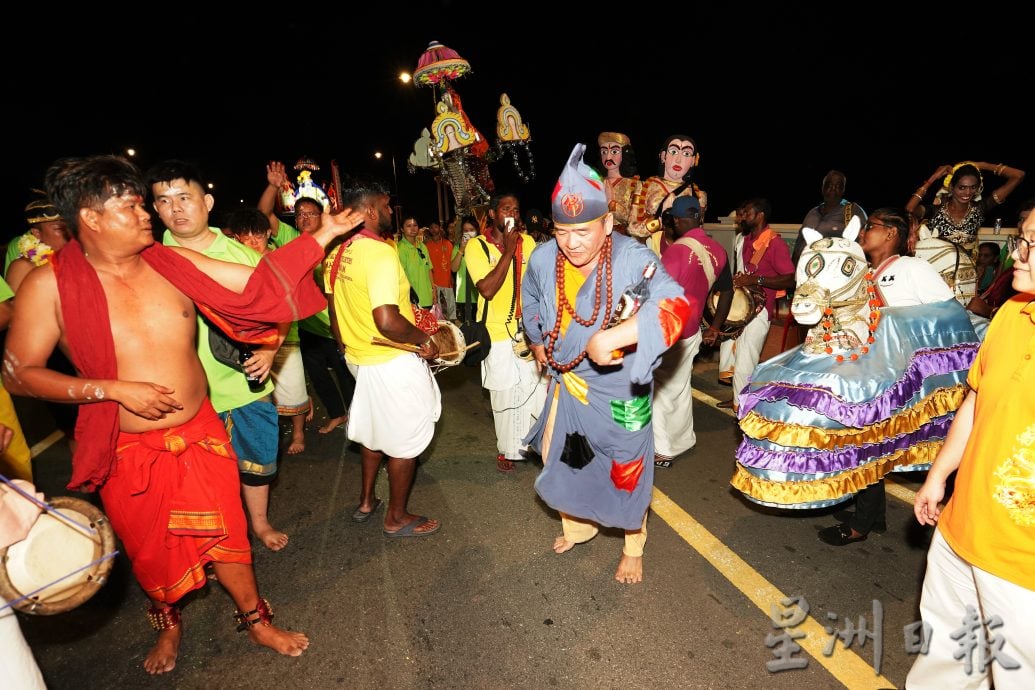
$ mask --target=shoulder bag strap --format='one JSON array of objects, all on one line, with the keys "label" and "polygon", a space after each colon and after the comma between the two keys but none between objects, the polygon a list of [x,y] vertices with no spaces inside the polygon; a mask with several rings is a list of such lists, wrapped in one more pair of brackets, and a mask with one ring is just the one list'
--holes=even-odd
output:
[{"label": "shoulder bag strap", "polygon": [[698,240],[683,236],[675,243],[688,247],[700,263],[708,281],[708,287],[711,288],[715,280],[715,266],[713,262],[713,257],[710,251]]},{"label": "shoulder bag strap", "polygon": [[[484,252],[487,260],[491,262],[491,256],[486,243],[481,237],[475,237]],[[489,302],[491,300],[485,299],[481,319],[479,320],[482,324],[486,321]],[[479,292],[479,298],[482,298]],[[474,281],[468,281],[469,283]]]}]

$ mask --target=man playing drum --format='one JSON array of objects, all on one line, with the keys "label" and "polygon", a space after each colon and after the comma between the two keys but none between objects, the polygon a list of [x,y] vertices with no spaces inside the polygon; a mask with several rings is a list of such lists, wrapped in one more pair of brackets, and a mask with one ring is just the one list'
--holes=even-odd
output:
[{"label": "man playing drum", "polygon": [[[385,455],[388,459],[389,503],[383,523],[384,537],[423,537],[439,530],[440,521],[408,512],[407,505],[417,466],[417,457],[430,445],[441,410],[440,390],[425,361],[436,358],[439,350],[432,337],[414,325],[414,315],[409,297],[410,286],[394,248],[380,238],[392,225],[388,193],[382,186],[357,184],[343,191],[343,205],[362,214],[363,228],[329,255],[325,261],[325,291],[332,296],[336,333],[345,349],[347,364],[357,383],[347,425],[347,437],[361,446],[362,475],[360,498],[351,520],[366,523],[381,504],[375,493],[376,478]],[[420,346],[417,354],[373,342],[374,337]]]},{"label": "man playing drum", "polygon": [[674,201],[671,210],[674,227],[667,230],[674,241],[665,248],[661,257],[664,268],[674,280],[682,286],[691,311],[688,319],[684,323],[680,337],[664,355],[654,375],[655,384],[653,407],[655,450],[654,459],[656,467],[670,467],[675,457],[693,448],[696,442],[692,411],[691,378],[693,363],[702,342],[701,316],[704,305],[713,289],[720,292],[720,306],[705,335],[709,344],[714,344],[722,327],[733,296],[733,283],[726,253],[720,244],[706,235],[701,225],[701,210],[699,200],[692,196],[681,196]]},{"label": "man playing drum", "polygon": [[[236,460],[226,431],[207,398],[207,383],[196,349],[196,303],[242,341],[270,342],[277,331],[263,321],[286,321],[318,311],[324,301],[308,276],[328,242],[359,224],[357,213],[329,218],[321,230],[265,258],[255,269],[210,259],[192,251],[155,245],[141,175],[131,163],[111,155],[59,160],[46,175],[47,192],[75,237],[50,264],[30,273],[21,286],[4,354],[3,379],[12,393],[81,405],[78,443],[69,488],[100,491],[105,510],[130,559],[135,575],[153,604],[148,615],[160,636],[143,663],[152,675],[170,671],[175,664],[182,632],[176,601],[207,581],[203,566],[209,562],[236,605],[238,627],[256,643],[298,657],[309,646],[306,635],[273,627],[270,605],[258,595],[242,506]],[[81,376],[70,376],[45,368],[48,357],[59,343],[71,356]]]},{"label": "man playing drum", "polygon": [[757,364],[769,330],[770,320],[775,310],[778,293],[794,287],[795,267],[791,261],[789,248],[779,235],[769,227],[771,204],[767,199],[753,198],[740,205],[737,214],[738,235],[735,242],[733,262],[734,287],[758,286],[765,290],[765,310],[761,310],[744,328],[738,338],[723,343],[720,349],[720,371],[726,371],[732,362],[733,399],[718,404],[719,407],[737,409],[740,393]]}]

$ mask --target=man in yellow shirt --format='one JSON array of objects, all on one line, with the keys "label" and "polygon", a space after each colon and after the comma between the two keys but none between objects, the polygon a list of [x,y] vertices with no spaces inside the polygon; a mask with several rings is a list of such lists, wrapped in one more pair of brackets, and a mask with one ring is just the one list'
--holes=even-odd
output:
[{"label": "man in yellow shirt", "polygon": [[[352,517],[355,522],[365,522],[382,503],[375,495],[376,476],[384,456],[388,456],[389,502],[383,525],[385,537],[417,537],[429,535],[439,530],[440,521],[407,512],[407,504],[416,469],[416,458],[430,445],[441,410],[440,391],[425,361],[438,355],[437,347],[428,334],[416,327],[409,297],[410,287],[394,248],[381,239],[380,234],[392,227],[388,192],[378,185],[356,186],[343,190],[343,206],[364,215],[363,227],[325,259],[325,291],[332,296],[338,336],[345,349],[347,366],[357,382],[347,424],[347,437],[361,446],[362,474],[360,500]],[[375,337],[420,347],[417,353],[373,343]]]},{"label": "man in yellow shirt", "polygon": [[[497,442],[497,470],[505,474],[514,470],[513,462],[525,460],[524,453],[527,447],[523,440],[545,404],[546,384],[526,342],[521,326],[521,282],[529,257],[536,245],[534,239],[523,232],[518,197],[511,193],[502,193],[490,199],[489,222],[485,234],[471,239],[464,248],[467,270],[478,291],[476,318],[486,313],[485,321],[492,345],[489,354],[481,363],[481,385],[489,391]],[[523,348],[525,357],[516,353]]]},{"label": "man in yellow shirt", "polygon": [[[1017,237],[1008,238],[1014,262],[1013,287],[1019,293],[1002,305],[989,327],[967,380],[972,389],[957,412],[944,444],[915,498],[914,513],[921,524],[938,525],[929,550],[920,608],[930,643],[929,652],[918,656],[906,680],[907,688],[988,687],[990,682],[997,689],[1035,687],[1035,519],[1035,367],[1032,363],[1035,339],[1035,217],[1029,216]],[[944,509],[938,507],[944,496],[947,478],[956,471],[953,495]],[[961,660],[958,655],[966,650],[964,636],[980,635],[974,650]]]}]

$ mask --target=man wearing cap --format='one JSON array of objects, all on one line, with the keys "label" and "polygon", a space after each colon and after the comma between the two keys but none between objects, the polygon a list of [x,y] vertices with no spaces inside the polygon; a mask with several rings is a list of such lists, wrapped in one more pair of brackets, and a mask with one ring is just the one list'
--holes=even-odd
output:
[{"label": "man wearing cap", "polygon": [[[606,329],[624,290],[644,279],[657,257],[637,241],[615,232],[603,180],[582,159],[586,146],[578,143],[564,168],[551,199],[556,241],[545,243],[532,254],[522,289],[525,328],[535,356],[550,378],[546,404],[527,440],[540,451],[545,465],[535,484],[539,496],[561,514],[563,533],[552,545],[558,555],[594,537],[601,526],[625,529],[624,550],[614,578],[623,583],[641,582],[647,511],[652,495],[654,438],[651,420],[651,374],[661,354],[677,340],[690,311],[681,287],[663,270],[657,270],[649,280],[649,293],[636,313]],[[626,353],[621,349],[636,344],[635,350]]]},{"label": "man wearing cap", "polygon": [[629,234],[646,241],[652,250],[660,256],[663,235],[661,225],[658,221],[663,211],[670,208],[675,199],[681,196],[694,196],[700,201],[702,220],[707,209],[707,194],[692,181],[693,171],[700,162],[696,144],[691,137],[681,134],[675,134],[668,137],[659,155],[660,165],[659,174],[648,178],[634,198],[629,229]]},{"label": "man wearing cap", "polygon": [[525,437],[542,408],[545,394],[545,382],[526,344],[521,325],[522,308],[521,287],[529,258],[536,244],[523,230],[518,197],[513,193],[505,192],[491,197],[485,233],[469,241],[465,248],[466,265],[471,279],[478,291],[477,310],[478,319],[486,312],[485,321],[492,345],[489,354],[481,363],[481,383],[489,392],[497,441],[497,470],[502,473],[513,472],[515,461],[527,460]]},{"label": "man wearing cap", "polygon": [[633,200],[640,188],[641,182],[637,172],[636,162],[630,139],[627,135],[617,132],[601,132],[598,136],[598,143],[600,158],[600,167],[604,172],[609,194],[609,207],[615,218],[615,229],[625,235]]},{"label": "man wearing cap", "polygon": [[[733,299],[733,283],[726,253],[720,244],[706,235],[701,225],[700,204],[695,196],[681,196],[675,200],[670,210],[674,226],[666,229],[673,240],[662,252],[662,266],[683,289],[690,308],[690,315],[684,324],[679,340],[665,353],[654,375],[655,385],[653,402],[654,412],[655,467],[670,467],[675,457],[693,448],[696,442],[693,422],[691,380],[694,359],[698,353],[702,339],[714,345]],[[701,318],[706,302],[713,290],[721,292],[716,313],[704,337],[700,328]]]}]

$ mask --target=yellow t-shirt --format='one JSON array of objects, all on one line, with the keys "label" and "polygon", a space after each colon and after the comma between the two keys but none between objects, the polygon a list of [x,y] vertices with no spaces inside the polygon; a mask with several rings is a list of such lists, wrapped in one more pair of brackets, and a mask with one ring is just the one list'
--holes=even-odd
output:
[{"label": "yellow t-shirt", "polygon": [[1031,295],[1021,294],[1007,301],[1000,309],[992,322],[968,376],[968,383],[977,393],[973,425],[956,477],[953,494],[939,520],[939,529],[951,548],[971,565],[1030,590],[1035,590],[1035,464],[1035,328],[1035,304]]},{"label": "yellow t-shirt", "polygon": [[331,293],[332,268],[337,255],[341,252],[342,256],[337,276],[333,286],[333,300],[340,333],[346,348],[346,358],[349,363],[357,365],[368,365],[384,363],[407,353],[396,348],[371,343],[373,337],[384,337],[377,328],[373,318],[373,308],[395,304],[404,318],[413,323],[414,318],[409,299],[410,286],[393,247],[386,243],[369,237],[361,236],[351,242],[336,249],[326,258],[324,275],[326,292]]},{"label": "yellow t-shirt", "polygon": [[[518,331],[520,297],[519,293],[514,306],[514,313],[508,321],[514,289],[513,264],[508,270],[507,275],[495,296],[490,300],[486,320],[486,326],[492,343],[508,340]],[[484,236],[477,236],[468,242],[465,248],[466,267],[473,281],[472,292],[477,294],[474,284],[483,279],[498,263],[502,254],[492,243],[485,240]],[[536,245],[534,240],[528,235],[522,235],[521,268],[522,280],[525,273],[529,256]],[[476,318],[480,319],[484,308],[485,299],[478,294]],[[487,247],[489,254],[488,259],[482,247]]]}]

